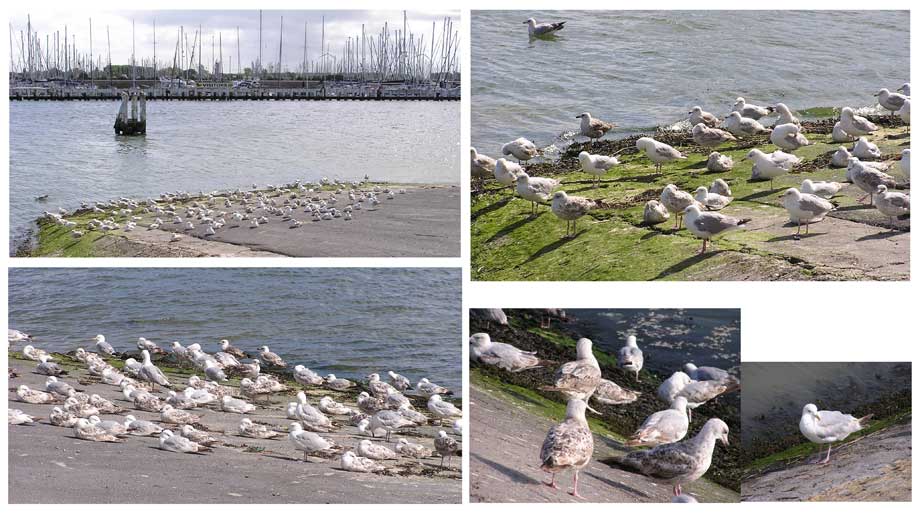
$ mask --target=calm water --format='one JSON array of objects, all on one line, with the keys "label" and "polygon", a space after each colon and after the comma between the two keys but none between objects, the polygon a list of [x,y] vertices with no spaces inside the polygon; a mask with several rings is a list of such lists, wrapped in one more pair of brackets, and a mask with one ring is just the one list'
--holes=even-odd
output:
[{"label": "calm water", "polygon": [[[148,135],[129,138],[115,136],[112,127],[118,104],[104,101],[80,102],[10,102],[11,236],[20,235],[42,211],[78,207],[81,201],[105,200],[125,196],[142,198],[173,190],[204,191],[288,182],[298,179],[316,180],[324,176],[348,179],[368,175],[373,179],[405,182],[458,183],[460,174],[459,147],[460,102],[302,102],[280,101],[186,102],[148,102]],[[51,195],[47,203],[35,202],[36,196]]]},{"label": "calm water", "polygon": [[635,334],[645,359],[644,368],[665,376],[681,369],[686,362],[693,362],[698,366],[716,366],[740,374],[740,311],[733,309],[618,309],[609,311],[603,310],[566,310],[567,315],[576,317],[572,327],[580,334],[591,339],[597,348],[615,354],[625,343],[627,335]]},{"label": "calm water", "polygon": [[9,325],[34,335],[40,348],[64,352],[90,345],[95,334],[102,333],[118,350],[134,349],[138,337],[143,336],[163,345],[179,340],[184,346],[198,341],[209,353],[217,350],[216,343],[224,337],[248,352],[266,344],[293,364],[303,364],[318,372],[360,378],[372,372],[398,371],[415,381],[424,376],[461,394],[461,275],[456,269],[152,269],[95,268],[91,269],[11,269],[9,276]]},{"label": "calm water", "polygon": [[848,412],[864,404],[878,400],[882,396],[910,388],[911,382],[911,363],[866,362],[862,363],[751,363],[743,364],[744,382],[742,405],[743,444],[748,445],[753,437],[766,437],[776,434],[796,434],[803,406],[809,403],[815,403],[820,410],[827,410]]},{"label": "calm water", "polygon": [[[675,12],[671,11],[473,11],[471,40],[472,58],[472,143],[480,152],[499,157],[501,144],[523,135],[543,147],[561,147],[571,141],[572,131],[579,128],[575,116],[584,111],[620,126],[618,135],[679,122],[694,104],[719,115],[727,114],[736,96],[761,105],[782,102],[794,110],[823,106],[875,106],[873,95],[883,86],[893,90],[909,80],[909,16],[907,12],[857,11],[770,12],[720,11]],[[531,16],[540,21],[568,21],[555,41],[529,40],[524,20]]]}]

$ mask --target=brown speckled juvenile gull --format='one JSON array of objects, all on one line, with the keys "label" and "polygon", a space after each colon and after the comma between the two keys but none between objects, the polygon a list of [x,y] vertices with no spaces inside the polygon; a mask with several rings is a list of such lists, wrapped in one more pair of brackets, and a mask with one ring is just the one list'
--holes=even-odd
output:
[{"label": "brown speckled juvenile gull", "polygon": [[609,123],[596,118],[593,118],[590,113],[585,112],[575,117],[581,119],[580,126],[580,134],[591,139],[592,141],[600,138],[603,136],[610,130],[616,126],[615,124]]},{"label": "brown speckled juvenile gull", "polygon": [[535,352],[524,351],[506,343],[492,341],[488,333],[475,333],[470,338],[470,356],[475,360],[513,372],[517,372],[528,369],[541,367],[539,358],[535,357]]},{"label": "brown speckled juvenile gull", "polygon": [[681,485],[697,480],[705,474],[710,467],[716,440],[720,440],[723,444],[728,445],[729,428],[721,419],[709,419],[697,435],[688,440],[659,446],[649,450],[635,451],[624,456],[608,459],[603,462],[628,470],[634,471],[654,479],[674,486],[674,495],[682,495]]},{"label": "brown speckled juvenile gull", "polygon": [[609,405],[616,405],[627,404],[636,401],[641,394],[640,392],[633,391],[626,389],[607,379],[602,379],[592,398],[599,403]]},{"label": "brown speckled juvenile gull", "polygon": [[703,147],[715,147],[723,143],[730,141],[736,141],[736,138],[729,132],[719,129],[707,127],[704,123],[699,123],[692,127],[691,135],[694,142]]},{"label": "brown speckled juvenile gull", "polygon": [[[576,225],[577,219],[587,214],[594,206],[594,201],[584,197],[572,196],[567,195],[565,191],[559,191],[554,194],[551,206],[552,211],[558,218],[567,221],[565,238],[576,236]],[[571,222],[571,235],[569,232],[569,222]]]},{"label": "brown speckled juvenile gull", "polygon": [[627,446],[654,446],[677,442],[684,438],[689,428],[689,421],[687,407],[687,398],[678,395],[672,402],[669,409],[656,412],[649,416],[635,432],[627,442]]},{"label": "brown speckled juvenile gull", "polygon": [[545,386],[540,389],[551,391],[558,391],[570,399],[579,399],[588,402],[602,379],[599,364],[592,351],[592,340],[585,338],[580,338],[576,344],[576,360],[563,364],[556,372],[553,386]]},{"label": "brown speckled juvenile gull", "polygon": [[709,127],[717,127],[721,121],[716,116],[708,112],[703,111],[700,106],[694,106],[689,113],[689,120],[692,127],[700,123],[702,123]]},{"label": "brown speckled juvenile gull", "polygon": [[567,407],[565,420],[550,429],[543,443],[540,454],[541,464],[541,469],[552,474],[551,482],[545,484],[554,489],[558,488],[555,481],[555,477],[558,472],[570,469],[574,469],[573,488],[570,494],[577,497],[581,497],[578,493],[578,471],[589,463],[593,453],[594,445],[593,435],[585,418],[586,403],[578,399],[569,399]]}]

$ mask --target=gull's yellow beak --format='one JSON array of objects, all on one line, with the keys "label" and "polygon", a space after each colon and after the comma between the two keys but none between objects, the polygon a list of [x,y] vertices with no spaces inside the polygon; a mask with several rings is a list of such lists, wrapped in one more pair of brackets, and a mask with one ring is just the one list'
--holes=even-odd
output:
[{"label": "gull's yellow beak", "polygon": [[820,415],[817,413],[814,414],[814,415],[816,419],[820,421],[821,419]]}]

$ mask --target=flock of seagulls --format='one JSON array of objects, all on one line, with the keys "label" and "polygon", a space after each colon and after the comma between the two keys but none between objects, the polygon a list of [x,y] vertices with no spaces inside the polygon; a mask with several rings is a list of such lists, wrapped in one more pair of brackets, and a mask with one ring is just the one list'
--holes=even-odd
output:
[{"label": "flock of seagulls", "polygon": [[[708,420],[693,438],[685,439],[692,417],[692,410],[721,395],[740,390],[740,381],[728,372],[718,368],[687,363],[683,370],[675,372],[658,387],[657,396],[668,408],[649,415],[628,441],[629,446],[649,447],[612,459],[616,466],[674,486],[675,502],[687,502],[676,498],[682,495],[681,486],[701,478],[710,467],[715,441],[728,445],[728,427],[722,420],[715,418]],[[621,387],[603,376],[590,339],[582,338],[577,341],[575,359],[560,366],[556,371],[552,385],[541,386],[541,390],[560,392],[567,400],[565,419],[550,428],[542,445],[540,455],[541,469],[552,475],[546,485],[556,490],[556,474],[566,471],[573,471],[573,487],[569,494],[578,497],[578,474],[591,460],[594,449],[594,440],[585,415],[586,411],[598,412],[589,406],[591,400],[603,404],[626,404],[636,401],[641,394]],[[473,360],[514,373],[547,366],[535,353],[519,349],[512,344],[493,341],[488,333],[475,333],[470,338],[470,355]],[[637,381],[644,364],[644,357],[634,335],[630,335],[617,355],[619,368],[636,375]]]},{"label": "flock of seagulls", "polygon": [[[690,135],[695,144],[706,149],[760,135],[769,135],[769,141],[778,149],[769,153],[754,147],[745,158],[753,161],[752,180],[769,180],[772,191],[774,178],[790,173],[803,160],[793,152],[812,144],[802,132],[801,123],[790,108],[781,102],[768,107],[750,103],[739,96],[732,105],[730,113],[724,120],[696,105],[689,111]],[[471,148],[472,178],[481,181],[491,178],[506,186],[532,202],[531,216],[537,216],[536,203],[551,201],[552,212],[567,224],[564,238],[575,237],[575,222],[597,206],[594,200],[551,190],[563,185],[560,181],[529,176],[521,183],[519,177],[528,175],[523,165],[540,154],[538,146],[522,137],[502,145],[502,157],[496,160]],[[871,204],[892,220],[910,213],[909,195],[895,191],[896,179],[885,172],[887,168],[877,147],[864,137],[878,130],[877,126],[848,107],[844,107],[831,135],[834,142],[853,143],[850,157],[839,165],[848,169],[848,180],[865,192]],[[673,215],[678,219],[687,218],[687,231],[704,241],[700,253],[705,252],[709,241],[728,232],[743,228],[750,220],[734,218],[718,212],[731,202],[731,196],[716,192],[720,197],[705,196],[708,201],[696,201],[689,193],[674,202],[675,193],[670,184],[661,194],[661,200],[649,200],[644,209],[644,224],[651,225],[663,223]],[[800,188],[790,188],[780,197],[797,229],[794,239],[799,239],[803,224],[807,235],[809,225],[823,220],[835,207],[827,198],[804,190],[804,185]],[[640,137],[634,144],[653,164],[657,173],[668,163],[688,158],[676,148],[650,137]],[[880,106],[910,124],[910,83],[905,83],[894,93],[882,87],[875,95]],[[616,168],[620,162],[615,156],[598,155],[583,151],[577,156],[581,170],[593,176],[596,188],[601,177]],[[578,134],[589,139],[589,145],[617,126],[584,112],[576,116],[581,121]],[[562,29],[565,22],[539,23],[532,18],[527,21],[530,37],[550,36]],[[711,172],[727,172],[735,165],[731,158],[714,151],[708,155],[706,167]],[[909,179],[909,149],[905,149],[900,160],[901,171]],[[765,126],[761,120],[774,117],[772,127]],[[540,187],[529,187],[536,182]]]},{"label": "flock of seagulls", "polygon": [[[73,237],[78,239],[93,231],[107,232],[117,230],[129,232],[139,230],[146,224],[147,230],[162,230],[172,233],[171,242],[180,241],[186,234],[206,238],[217,235],[221,230],[243,227],[254,229],[266,224],[284,224],[291,229],[302,228],[307,221],[318,222],[337,220],[351,221],[361,212],[373,212],[386,200],[395,199],[397,195],[406,194],[406,189],[367,184],[367,179],[347,181],[324,178],[315,182],[296,182],[281,186],[269,185],[261,189],[254,183],[252,191],[200,192],[196,196],[186,192],[165,193],[156,198],[149,198],[143,201],[126,198],[92,204],[83,202],[79,211],[71,212],[61,207],[57,212],[44,211],[43,218],[70,229]],[[67,218],[90,210],[98,216],[84,223]]]},{"label": "flock of seagulls", "polygon": [[[48,376],[43,390],[33,390],[23,383],[16,388],[16,400],[29,404],[54,404],[48,420],[54,425],[71,428],[76,439],[100,442],[120,442],[131,436],[158,437],[160,449],[181,453],[203,453],[221,445],[221,439],[200,423],[213,411],[240,415],[239,436],[256,439],[287,439],[294,450],[303,453],[305,462],[311,455],[331,459],[338,455],[342,469],[353,472],[381,472],[387,470],[384,461],[408,458],[419,460],[440,455],[442,467],[461,451],[459,441],[447,433],[462,434],[463,411],[441,397],[452,392],[424,378],[414,384],[405,376],[389,370],[387,382],[374,372],[359,383],[329,375],[323,377],[302,365],[295,365],[292,375],[298,390],[283,412],[290,421],[287,428],[257,423],[250,418],[258,397],[290,393],[294,387],[262,369],[285,370],[290,368],[283,358],[264,345],[250,362],[241,361],[249,355],[224,339],[213,354],[205,351],[200,343],[184,346],[177,341],[164,348],[142,336],[136,344],[143,360],[127,357],[121,370],[112,366],[106,359],[120,356],[102,334],[93,339],[94,352],[78,347],[73,357],[84,364],[90,378],[115,388],[118,396],[133,406],[134,411],[120,419],[101,417],[124,413],[127,409],[98,394],[89,395],[60,379],[68,373],[53,361],[51,354],[30,344],[21,349],[25,358],[39,362],[33,372]],[[392,435],[434,423],[446,427],[427,445],[400,437],[393,443]],[[153,356],[169,357],[182,366],[197,370],[204,378],[196,374],[181,378],[184,388],[152,361]],[[326,394],[314,405],[306,394],[316,387],[356,395],[354,403],[337,402]],[[330,437],[345,425],[356,425],[360,440],[353,448]],[[30,424],[39,419],[10,407],[9,424]],[[32,336],[10,329],[10,341],[24,342]],[[231,375],[242,378],[237,389],[227,384]],[[139,418],[144,412],[150,414],[150,421]],[[418,403],[425,407],[427,414],[417,410]]]}]

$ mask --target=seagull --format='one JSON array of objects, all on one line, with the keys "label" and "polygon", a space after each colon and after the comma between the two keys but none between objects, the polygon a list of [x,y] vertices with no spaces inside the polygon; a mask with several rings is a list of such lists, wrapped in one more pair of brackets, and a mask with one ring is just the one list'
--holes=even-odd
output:
[{"label": "seagull", "polygon": [[344,470],[352,472],[369,473],[374,473],[384,471],[385,467],[368,458],[356,456],[352,451],[347,451],[342,456],[341,461],[341,465]]},{"label": "seagull", "polygon": [[349,389],[353,387],[354,383],[346,379],[342,378],[338,378],[333,374],[328,374],[324,379],[326,386],[331,389],[337,391],[344,391]]},{"label": "seagull", "polygon": [[796,125],[791,123],[776,125],[771,132],[770,141],[778,147],[784,150],[794,151],[799,148],[810,144],[806,137],[800,132],[800,128]]},{"label": "seagull", "polygon": [[50,356],[44,355],[40,357],[40,361],[36,367],[36,373],[51,376],[67,375],[67,373],[61,366],[50,361],[54,358]]},{"label": "seagull", "polygon": [[171,385],[166,376],[156,365],[152,364],[150,356],[150,351],[145,348],[142,352],[143,358],[143,363],[138,372],[139,378],[151,384],[154,388],[158,385],[166,387],[170,387]]},{"label": "seagull", "polygon": [[750,159],[754,162],[752,170],[752,179],[769,179],[771,184],[770,188],[773,189],[773,179],[792,171],[793,167],[801,162],[801,158],[778,150],[768,154],[756,148],[749,151],[743,159]]},{"label": "seagull", "polygon": [[441,457],[441,467],[444,468],[444,458],[446,457],[448,461],[448,469],[450,466],[451,457],[460,453],[460,444],[453,438],[447,435],[445,431],[441,430],[438,435],[434,440],[435,449]]},{"label": "seagull", "polygon": [[164,430],[160,433],[159,442],[160,449],[171,452],[182,453],[197,453],[200,451],[210,450],[207,447],[201,446],[187,438],[179,435],[175,435],[169,430]]},{"label": "seagull", "polygon": [[427,406],[428,410],[434,415],[436,420],[440,421],[446,418],[462,418],[462,411],[451,403],[443,401],[439,395],[433,395],[428,399]]},{"label": "seagull", "polygon": [[868,420],[873,416],[872,414],[859,418],[849,414],[844,414],[838,411],[818,411],[814,404],[808,404],[804,406],[799,424],[800,431],[809,441],[819,444],[828,444],[827,454],[823,460],[817,463],[825,464],[829,461],[832,444],[846,439],[850,434],[866,428]]},{"label": "seagull", "polygon": [[381,410],[373,415],[370,419],[369,430],[374,434],[378,428],[386,430],[386,441],[389,441],[390,434],[398,429],[405,427],[415,427],[417,424],[396,411],[388,410]]},{"label": "seagull", "polygon": [[501,326],[508,326],[508,320],[507,316],[501,308],[488,308],[476,309],[474,308],[470,310],[470,317],[486,321],[489,324],[494,323]]},{"label": "seagull", "polygon": [[29,359],[35,361],[40,361],[42,356],[50,357],[49,353],[43,350],[36,348],[31,345],[27,345],[22,349],[22,354]]},{"label": "seagull", "polygon": [[908,100],[908,96],[898,93],[894,93],[885,88],[881,88],[875,95],[878,99],[880,105],[884,108],[890,111],[893,116],[903,105],[906,100]]},{"label": "seagull", "polygon": [[896,183],[893,177],[862,162],[857,157],[850,157],[847,170],[847,176],[853,183],[867,194],[860,201],[864,200],[868,196],[870,200],[870,205],[874,205],[874,194],[877,194],[879,185],[882,184],[889,188],[896,188]]},{"label": "seagull", "polygon": [[724,179],[718,178],[713,181],[709,189],[710,192],[729,197],[733,196],[732,195],[731,190],[728,184]]},{"label": "seagull", "polygon": [[843,129],[843,124],[839,121],[835,123],[835,124],[832,130],[832,142],[839,143],[851,142],[855,140],[855,137],[851,135],[846,133]]},{"label": "seagull", "polygon": [[655,164],[656,172],[661,173],[662,164],[668,162],[676,160],[687,159],[687,157],[669,145],[657,141],[649,137],[642,137],[637,140],[635,144],[638,149],[644,151],[649,159]]},{"label": "seagull", "polygon": [[60,381],[54,376],[50,376],[46,381],[45,386],[45,390],[50,393],[58,395],[65,398],[70,397],[77,390],[66,382]]},{"label": "seagull", "polygon": [[179,425],[192,424],[196,423],[200,421],[200,417],[189,412],[174,408],[171,404],[165,404],[160,411],[160,418],[162,422]]},{"label": "seagull", "polygon": [[774,111],[774,107],[764,107],[746,103],[746,100],[742,97],[738,97],[735,102],[732,109],[745,117],[757,120],[765,116],[767,116]]},{"label": "seagull", "polygon": [[400,438],[395,447],[397,453],[401,455],[418,459],[426,458],[432,456],[432,450],[420,444],[407,442],[409,441],[404,438]]},{"label": "seagull", "polygon": [[660,196],[661,204],[670,212],[676,214],[674,229],[679,229],[681,225],[684,212],[686,208],[697,203],[693,196],[689,193],[679,190],[677,186],[673,184],[668,184],[662,191]]},{"label": "seagull", "polygon": [[878,147],[878,146],[868,141],[865,136],[861,136],[857,140],[853,148],[852,155],[862,160],[877,160],[881,158],[881,152]]},{"label": "seagull", "polygon": [[889,222],[893,224],[893,218],[902,216],[910,213],[910,198],[907,194],[896,192],[888,192],[888,187],[883,184],[879,184],[875,200],[875,205],[878,210],[889,217]]},{"label": "seagull", "polygon": [[720,121],[716,116],[708,112],[703,111],[700,106],[694,106],[689,113],[689,120],[691,127],[701,123],[709,127],[715,128],[719,125]]},{"label": "seagull", "polygon": [[665,206],[657,200],[648,200],[644,207],[643,214],[643,223],[647,225],[655,225],[666,222],[670,218],[670,214]]},{"label": "seagull", "polygon": [[240,399],[236,399],[227,395],[221,397],[220,407],[223,411],[233,413],[243,414],[251,412],[255,410],[256,406]]},{"label": "seagull", "polygon": [[716,367],[706,366],[698,367],[692,363],[686,363],[684,366],[685,373],[694,381],[735,381],[737,380],[726,371]]},{"label": "seagull", "polygon": [[703,244],[700,253],[701,254],[705,253],[708,242],[714,237],[727,232],[742,228],[752,219],[740,219],[713,212],[704,212],[696,205],[692,205],[687,207],[684,213],[687,223],[686,225],[689,232],[703,240]]},{"label": "seagull", "polygon": [[556,372],[552,386],[544,386],[539,389],[550,391],[556,391],[560,392],[569,399],[579,399],[588,402],[601,381],[602,377],[599,364],[592,350],[593,342],[587,338],[580,338],[576,343],[576,360],[563,364]]},{"label": "seagull", "polygon": [[641,394],[640,392],[628,390],[607,379],[602,379],[592,398],[599,403],[607,405],[617,405],[628,404],[636,401]]},{"label": "seagull", "polygon": [[710,193],[706,186],[699,186],[695,191],[694,198],[704,206],[707,210],[714,211],[718,211],[729,205],[733,199],[732,198],[715,193]]},{"label": "seagull", "polygon": [[565,420],[551,427],[547,434],[542,446],[540,456],[542,470],[552,474],[550,482],[545,484],[551,488],[558,489],[555,479],[556,473],[570,469],[574,469],[573,489],[569,494],[580,498],[577,488],[579,471],[589,463],[593,453],[594,445],[594,439],[585,417],[585,411],[588,405],[582,400],[572,398],[567,403]]},{"label": "seagull", "polygon": [[265,425],[257,424],[253,423],[249,418],[243,418],[240,423],[239,427],[240,435],[246,437],[260,439],[270,439],[280,436],[282,434],[269,428]]},{"label": "seagull", "polygon": [[516,192],[524,199],[532,202],[532,208],[531,217],[537,216],[536,209],[537,203],[545,201],[548,199],[553,189],[559,185],[559,181],[554,179],[537,177],[530,178],[527,173],[522,173],[517,176],[516,183]]},{"label": "seagull", "polygon": [[877,126],[863,117],[855,114],[852,108],[848,107],[844,107],[841,111],[840,119],[841,129],[847,134],[855,137],[867,135],[878,130]]},{"label": "seagull", "polygon": [[635,372],[637,383],[639,380],[639,373],[643,367],[644,361],[644,357],[640,348],[638,347],[635,335],[629,335],[625,345],[619,349],[618,356],[618,365],[625,370],[631,372]]},{"label": "seagull", "polygon": [[537,155],[538,151],[534,143],[522,137],[507,143],[502,146],[502,154],[506,156],[511,155],[516,158],[519,162],[528,161]]},{"label": "seagull", "polygon": [[99,334],[95,338],[95,345],[97,350],[102,354],[108,356],[113,356],[115,353],[115,351],[111,344],[106,341],[104,335]]},{"label": "seagull", "polygon": [[897,89],[897,91],[909,97],[911,95],[910,90],[910,83],[903,83],[902,86]]},{"label": "seagull", "polygon": [[904,102],[902,106],[896,113],[901,119],[904,123],[910,124],[910,103],[911,103],[908,97]]},{"label": "seagull", "polygon": [[829,199],[836,195],[844,185],[842,183],[825,181],[813,181],[809,179],[804,179],[801,185],[801,192],[818,196],[825,199]]},{"label": "seagull", "polygon": [[848,165],[849,158],[853,156],[846,147],[841,145],[834,153],[831,158],[831,166],[839,168],[846,168]]},{"label": "seagull", "polygon": [[739,137],[754,136],[758,134],[770,133],[770,129],[765,128],[762,124],[755,119],[742,116],[739,112],[734,111],[724,120],[723,125],[730,133]]},{"label": "seagull", "polygon": [[779,115],[777,120],[774,125],[780,125],[790,123],[800,127],[800,120],[794,116],[792,112],[786,105],[782,103],[778,103],[775,107],[775,112]]},{"label": "seagull", "polygon": [[510,344],[492,341],[488,333],[475,333],[470,338],[470,357],[474,360],[504,369],[510,372],[516,372],[541,367],[540,361],[535,352],[521,350]]},{"label": "seagull", "polygon": [[305,386],[318,386],[323,384],[323,377],[303,365],[298,364],[294,368],[294,373],[293,375],[296,382]]},{"label": "seagull", "polygon": [[331,450],[338,448],[336,443],[320,436],[313,432],[305,431],[300,423],[295,422],[290,424],[288,438],[295,448],[304,452],[304,461],[307,461],[308,455]]},{"label": "seagull", "polygon": [[259,349],[261,350],[260,356],[263,361],[280,368],[283,368],[287,366],[286,362],[278,355],[270,351],[268,346],[263,346]]},{"label": "seagull", "polygon": [[17,425],[30,424],[40,419],[31,416],[17,409],[8,409],[8,425]]},{"label": "seagull", "polygon": [[57,406],[52,409],[49,419],[53,425],[62,427],[71,428],[75,425],[79,419],[76,415]]},{"label": "seagull", "polygon": [[91,424],[102,429],[111,435],[116,436],[124,435],[128,433],[126,425],[114,420],[110,420],[102,421],[98,416],[94,415],[88,419]]},{"label": "seagull", "polygon": [[451,395],[452,393],[449,389],[430,382],[427,378],[423,378],[417,383],[416,388],[422,396],[429,397],[436,394],[441,395]]},{"label": "seagull", "polygon": [[323,396],[319,402],[319,409],[324,413],[332,415],[351,415],[355,412],[353,409],[348,407],[341,403],[335,402],[330,396]]},{"label": "seagull", "polygon": [[658,398],[669,403],[673,402],[676,397],[681,396],[687,399],[688,415],[692,420],[691,411],[720,395],[734,391],[740,388],[738,381],[732,377],[722,380],[693,381],[688,374],[678,370],[660,385],[657,391]]},{"label": "seagull", "polygon": [[609,123],[596,118],[593,118],[590,113],[584,112],[575,117],[577,119],[581,119],[580,126],[580,134],[591,139],[592,142],[602,137],[610,130],[616,126],[615,124]]},{"label": "seagull", "polygon": [[385,446],[372,443],[370,440],[362,439],[357,447],[357,455],[374,460],[391,460],[398,459],[397,453],[393,450]]},{"label": "seagull", "polygon": [[538,23],[534,18],[530,18],[522,23],[528,25],[528,33],[530,37],[544,37],[553,35],[564,28],[565,21],[560,22]]},{"label": "seagull", "polygon": [[30,335],[21,331],[13,329],[8,329],[8,342],[16,342],[30,340],[33,338],[32,335]]},{"label": "seagull", "polygon": [[687,433],[689,426],[687,399],[679,395],[672,402],[669,409],[656,412],[649,416],[635,432],[625,444],[629,446],[653,446],[672,443],[682,440]]},{"label": "seagull", "polygon": [[[565,238],[573,238],[577,235],[576,224],[577,220],[588,213],[594,206],[594,201],[584,197],[574,196],[569,196],[563,191],[558,191],[554,193],[551,208],[552,212],[559,218],[567,222]],[[569,232],[569,224],[571,221],[571,235]]]},{"label": "seagull", "polygon": [[706,166],[707,171],[714,172],[726,172],[732,170],[734,164],[732,157],[728,155],[721,154],[718,152],[714,151],[709,154],[707,159]]},{"label": "seagull", "polygon": [[74,436],[78,439],[101,442],[119,442],[119,438],[114,435],[110,434],[102,427],[98,427],[85,418],[80,418],[73,427],[74,431]]},{"label": "seagull", "polygon": [[222,339],[219,343],[222,351],[235,357],[241,359],[248,357],[247,354],[240,349],[234,346],[226,339]]},{"label": "seagull", "polygon": [[504,158],[500,158],[496,162],[493,174],[496,181],[505,186],[509,186],[513,188],[516,184],[518,175],[525,173],[524,172],[523,168],[518,164]]},{"label": "seagull", "polygon": [[725,445],[729,444],[728,438],[729,428],[721,419],[713,418],[708,420],[700,431],[692,439],[658,446],[652,449],[632,452],[624,456],[611,459],[608,463],[629,470],[635,471],[656,480],[674,485],[674,496],[682,495],[681,485],[695,481],[704,475],[710,467],[714,448],[717,440]]},{"label": "seagull", "polygon": [[129,433],[134,435],[145,436],[162,433],[164,429],[155,423],[143,420],[139,420],[133,415],[127,415],[125,418],[125,424]]},{"label": "seagull", "polygon": [[620,163],[616,157],[590,154],[582,150],[578,155],[579,162],[584,172],[594,176],[594,187],[597,187],[601,177]]},{"label": "seagull", "polygon": [[400,392],[404,392],[412,389],[411,382],[408,378],[393,371],[388,371],[388,375],[390,378],[389,383]]},{"label": "seagull", "polygon": [[727,142],[738,140],[731,133],[720,129],[707,127],[704,123],[699,123],[692,127],[691,134],[692,138],[695,143],[703,147],[715,147]]},{"label": "seagull", "polygon": [[496,164],[496,160],[483,154],[479,154],[475,148],[471,148],[471,177],[481,180],[494,177],[493,176]]}]

